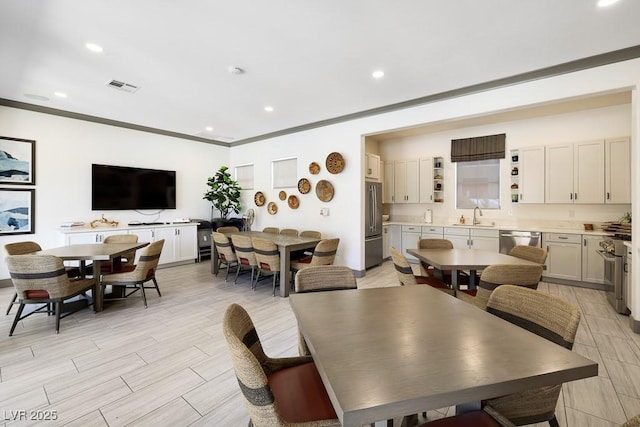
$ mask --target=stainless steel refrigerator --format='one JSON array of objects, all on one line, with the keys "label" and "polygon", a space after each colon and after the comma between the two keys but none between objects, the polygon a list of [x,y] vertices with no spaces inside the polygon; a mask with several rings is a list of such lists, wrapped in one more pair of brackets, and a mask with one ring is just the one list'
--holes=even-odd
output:
[{"label": "stainless steel refrigerator", "polygon": [[365,228],[365,269],[381,264],[383,259],[382,228],[382,184],[375,182],[366,182]]}]

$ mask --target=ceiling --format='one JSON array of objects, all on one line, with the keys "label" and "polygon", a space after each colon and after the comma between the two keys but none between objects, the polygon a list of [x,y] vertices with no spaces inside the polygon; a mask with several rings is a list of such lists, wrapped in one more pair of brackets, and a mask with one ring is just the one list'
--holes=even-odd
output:
[{"label": "ceiling", "polygon": [[[597,7],[596,0],[446,0],[438,1],[398,0],[391,2],[379,0],[275,0],[268,2],[197,0],[183,2],[168,0],[1,0],[0,5],[0,103],[113,123],[118,122],[149,130],[215,143],[240,143],[347,118],[429,101],[452,94],[528,79],[640,55],[640,0],[622,0],[606,8]],[[134,93],[107,86],[112,79],[139,87]],[[89,41],[103,47],[99,54],[84,47]],[[384,70],[381,80],[371,77],[374,70]],[[235,66],[245,71],[236,75],[228,70]],[[624,49],[622,55],[603,55]],[[273,112],[266,112],[264,106],[273,106]]]}]

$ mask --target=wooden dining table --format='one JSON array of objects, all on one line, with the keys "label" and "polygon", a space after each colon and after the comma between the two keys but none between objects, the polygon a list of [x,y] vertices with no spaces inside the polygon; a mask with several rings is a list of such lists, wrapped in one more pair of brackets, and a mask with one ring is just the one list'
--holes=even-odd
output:
[{"label": "wooden dining table", "polygon": [[[222,233],[230,238],[235,234],[239,234],[251,237],[256,237],[269,240],[276,244],[278,248],[280,259],[280,296],[285,297],[289,296],[291,275],[290,266],[290,256],[293,251],[315,248],[321,239],[310,237],[304,237],[281,234],[260,232],[258,231],[240,231],[236,232],[230,232]],[[213,239],[211,239],[212,262],[211,269],[212,274],[217,274],[219,268],[217,251]]]},{"label": "wooden dining table", "polygon": [[541,337],[431,287],[415,285],[392,287],[297,294],[290,295],[290,303],[337,415],[343,426],[358,426],[388,419],[395,419],[429,410],[468,403],[534,388],[562,383],[598,375],[597,363]]},{"label": "wooden dining table", "polygon": [[65,261],[80,261],[81,265],[79,270],[84,271],[84,265],[87,260],[92,261],[93,276],[95,280],[92,294],[93,300],[94,311],[99,312],[103,310],[104,295],[100,285],[100,280],[101,262],[108,262],[117,264],[121,256],[130,251],[139,249],[148,245],[148,242],[138,242],[136,243],[104,243],[82,244],[74,244],[40,251],[35,253],[41,255],[53,255],[58,257]]},{"label": "wooden dining table", "polygon": [[451,270],[452,286],[455,289],[459,289],[459,275],[461,271],[469,271],[469,289],[475,289],[477,282],[477,271],[481,270],[490,265],[498,264],[521,265],[540,265],[540,264],[520,258],[509,255],[487,250],[471,249],[407,249],[407,253],[430,265],[439,270]]}]

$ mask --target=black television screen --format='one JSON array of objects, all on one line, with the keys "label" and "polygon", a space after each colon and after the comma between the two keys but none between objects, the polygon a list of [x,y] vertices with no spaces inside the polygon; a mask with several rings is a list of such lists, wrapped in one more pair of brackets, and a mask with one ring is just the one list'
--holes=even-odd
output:
[{"label": "black television screen", "polygon": [[176,180],[175,171],[159,170],[107,165],[92,164],[92,210],[133,210],[156,209],[176,209]]}]

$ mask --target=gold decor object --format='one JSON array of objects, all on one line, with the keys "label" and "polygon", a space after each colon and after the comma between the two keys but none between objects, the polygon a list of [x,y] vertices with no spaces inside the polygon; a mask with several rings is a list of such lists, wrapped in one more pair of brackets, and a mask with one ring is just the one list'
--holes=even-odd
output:
[{"label": "gold decor object", "polygon": [[311,189],[311,185],[309,180],[305,178],[301,178],[298,182],[298,189],[301,194],[305,194],[309,193]]},{"label": "gold decor object", "polygon": [[287,198],[287,195],[285,191],[280,191],[279,194],[279,199],[283,201]]},{"label": "gold decor object", "polygon": [[116,221],[108,220],[103,214],[101,218],[100,219],[92,220],[90,224],[91,228],[94,228],[102,226],[106,226],[117,227],[119,223],[120,222]]},{"label": "gold decor object", "polygon": [[288,199],[288,204],[291,209],[297,209],[299,206],[299,201],[298,197],[294,195],[290,195]]},{"label": "gold decor object", "polygon": [[337,174],[343,171],[345,165],[345,161],[343,157],[340,153],[336,152],[332,152],[327,156],[326,161],[326,167],[329,172],[333,174]]},{"label": "gold decor object", "polygon": [[267,210],[270,215],[274,215],[277,213],[278,209],[277,204],[276,206],[275,202],[270,202],[267,206]]},{"label": "gold decor object", "polygon": [[311,162],[309,166],[309,171],[311,174],[316,175],[320,172],[320,168],[319,164],[315,162]]},{"label": "gold decor object", "polygon": [[316,185],[316,194],[319,200],[324,202],[328,202],[333,199],[334,193],[334,189],[332,185],[329,181],[324,180],[320,180]]},{"label": "gold decor object", "polygon": [[256,206],[263,206],[266,200],[264,194],[261,192],[259,191],[255,193],[254,200]]}]

